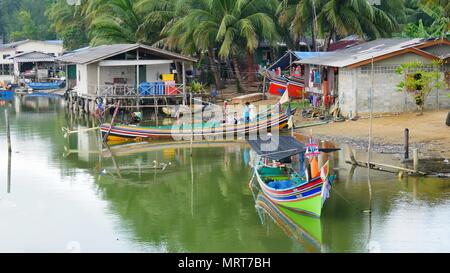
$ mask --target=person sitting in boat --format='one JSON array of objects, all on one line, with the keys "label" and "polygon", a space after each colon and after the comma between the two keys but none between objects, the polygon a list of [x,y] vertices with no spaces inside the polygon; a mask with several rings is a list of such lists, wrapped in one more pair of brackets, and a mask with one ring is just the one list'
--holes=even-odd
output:
[{"label": "person sitting in boat", "polygon": [[140,112],[133,112],[131,115],[130,125],[131,124],[139,124],[142,120],[142,113]]},{"label": "person sitting in boat", "polygon": [[244,116],[244,121],[245,123],[249,123],[250,121],[250,103],[248,102],[246,102],[244,108],[244,113],[243,118]]}]

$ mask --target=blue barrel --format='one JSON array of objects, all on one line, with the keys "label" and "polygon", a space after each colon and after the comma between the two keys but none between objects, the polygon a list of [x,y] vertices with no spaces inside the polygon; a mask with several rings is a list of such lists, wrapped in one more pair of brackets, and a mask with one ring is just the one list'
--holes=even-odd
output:
[{"label": "blue barrel", "polygon": [[162,96],[166,95],[165,94],[165,82],[157,82],[155,83],[156,85],[156,94]]},{"label": "blue barrel", "polygon": [[141,95],[144,96],[154,95],[154,83],[146,82],[142,82],[141,85]]}]

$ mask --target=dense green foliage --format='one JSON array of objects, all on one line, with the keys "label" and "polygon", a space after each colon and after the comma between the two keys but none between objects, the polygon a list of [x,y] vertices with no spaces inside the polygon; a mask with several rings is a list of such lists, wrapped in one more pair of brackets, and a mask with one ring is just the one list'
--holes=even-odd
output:
[{"label": "dense green foliage", "polygon": [[26,39],[52,39],[56,38],[56,34],[50,26],[51,24],[45,13],[47,9],[51,6],[53,1],[49,0],[42,0],[38,1],[34,0],[0,0],[0,36],[4,38],[7,41],[16,41]]},{"label": "dense green foliage", "polygon": [[[209,73],[213,76],[218,88],[223,86],[221,81],[219,59],[226,60],[236,76],[239,91],[245,73],[240,71],[238,63],[243,59],[247,60],[249,71],[246,77],[254,77],[251,72],[255,52],[262,40],[274,50],[281,44],[285,44],[290,48],[298,49],[301,40],[312,50],[326,50],[332,41],[352,34],[367,39],[383,37],[449,37],[449,15],[450,5],[448,0],[381,0],[380,5],[371,5],[368,0],[80,0],[81,5],[70,6],[67,0],[0,0],[0,35],[7,41],[15,41],[23,39],[63,39],[66,49],[74,49],[89,45],[96,45],[116,43],[146,43],[198,56],[209,64]],[[319,47],[319,39],[323,41]]]},{"label": "dense green foliage", "polygon": [[[81,0],[81,6],[70,6],[67,0],[0,0],[0,35],[7,41],[15,41],[27,38],[32,39],[64,39],[66,46],[70,49],[89,44],[94,45],[121,42],[140,42],[163,45],[179,49],[181,51],[193,53],[199,50],[207,50],[210,46],[219,48],[219,57],[229,57],[232,52],[237,50],[232,45],[251,52],[261,39],[267,41],[273,45],[277,42],[284,42],[290,47],[296,47],[300,39],[309,41],[312,50],[317,49],[316,39],[325,39],[325,49],[331,40],[353,34],[372,39],[380,37],[398,36],[407,37],[441,37],[449,35],[449,22],[450,0],[381,0],[381,5],[370,5],[368,0],[197,0]],[[199,39],[192,36],[195,28],[197,37],[201,33],[205,39]],[[198,16],[199,22],[194,22]]]}]

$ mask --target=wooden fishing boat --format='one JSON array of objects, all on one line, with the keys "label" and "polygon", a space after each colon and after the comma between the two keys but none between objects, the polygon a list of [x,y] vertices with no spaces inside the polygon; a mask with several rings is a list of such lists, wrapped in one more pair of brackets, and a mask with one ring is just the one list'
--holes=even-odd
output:
[{"label": "wooden fishing boat", "polygon": [[33,82],[28,84],[28,87],[34,90],[49,90],[62,88],[64,84],[64,81],[55,81],[53,82]]},{"label": "wooden fishing boat", "polygon": [[[145,126],[119,125],[103,124],[100,128],[103,137],[107,136],[107,140],[115,142],[128,141],[147,141],[161,139],[182,139],[187,140],[193,137],[194,139],[203,138],[211,138],[229,135],[242,135],[259,132],[263,130],[269,131],[276,127],[282,129],[287,127],[290,115],[284,114],[278,114],[276,115],[265,115],[264,118],[260,118],[254,122],[243,124],[227,124],[220,122],[205,122],[190,124],[175,124],[171,126]],[[295,114],[296,109],[292,109],[291,115]]]},{"label": "wooden fishing boat", "polygon": [[8,90],[0,89],[0,100],[9,101],[13,99],[14,97],[14,91]]},{"label": "wooden fishing boat", "polygon": [[[268,198],[280,206],[302,213],[313,215],[311,216],[321,217],[322,209],[329,195],[333,178],[329,176],[329,161],[326,162],[320,171],[312,171],[313,176],[308,173],[300,174],[290,166],[290,164],[270,166],[261,159],[259,163],[254,166],[254,170],[256,178],[261,189]],[[307,152],[306,146],[291,137],[280,136],[277,143],[266,143],[263,145],[277,145],[274,147],[264,149],[271,152],[264,152],[261,148],[264,141],[258,140],[250,140],[248,141],[252,147],[262,159],[269,159],[275,161],[286,161],[296,155]]]},{"label": "wooden fishing boat", "polygon": [[270,83],[269,89],[269,93],[273,95],[281,96],[287,91],[289,95],[289,97],[296,99],[298,99],[302,98],[305,91],[305,86],[304,82],[301,81],[293,78],[288,78],[284,77],[282,78],[272,79]]},{"label": "wooden fishing boat", "polygon": [[322,248],[322,226],[320,218],[310,216],[306,214],[298,213],[285,207],[279,206],[275,203],[262,192],[258,194],[256,201],[256,207],[259,213],[264,213],[270,217],[286,234],[288,236],[299,242],[304,247],[307,252],[313,252],[311,253],[321,252]]}]

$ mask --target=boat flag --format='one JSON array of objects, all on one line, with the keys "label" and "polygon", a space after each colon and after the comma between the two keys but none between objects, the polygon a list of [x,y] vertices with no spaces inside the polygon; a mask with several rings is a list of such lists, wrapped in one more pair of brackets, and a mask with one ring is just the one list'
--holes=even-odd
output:
[{"label": "boat flag", "polygon": [[330,163],[328,160],[321,169],[320,175],[323,181],[324,181],[328,178],[329,174],[329,169]]},{"label": "boat flag", "polygon": [[284,93],[279,102],[280,105],[281,103],[281,105],[286,103],[289,102],[289,96],[288,92],[284,92]]},{"label": "boat flag", "polygon": [[290,129],[294,128],[294,126],[293,117],[295,116],[291,115],[288,121],[288,129]]},{"label": "boat flag", "polygon": [[322,197],[322,205],[324,204],[326,200],[330,197],[331,185],[329,179],[329,168],[330,164],[328,160],[327,162],[321,169],[321,179],[323,180]]}]

